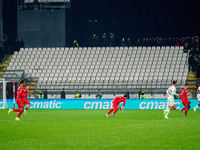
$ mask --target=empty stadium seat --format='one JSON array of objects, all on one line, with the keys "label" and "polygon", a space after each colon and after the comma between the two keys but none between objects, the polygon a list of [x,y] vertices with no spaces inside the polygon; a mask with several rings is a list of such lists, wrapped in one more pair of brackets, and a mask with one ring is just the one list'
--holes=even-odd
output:
[{"label": "empty stadium seat", "polygon": [[[66,83],[66,87],[71,88],[67,83],[80,82],[87,82],[89,85],[97,82],[102,83],[101,87],[94,85],[98,88],[102,88],[103,82],[117,83],[121,82],[134,83],[135,81],[144,83],[143,86],[147,88],[149,86],[147,81],[166,81],[177,80],[182,82],[186,80],[188,71],[187,57],[187,53],[182,52],[183,47],[167,47],[110,47],[104,48],[99,47],[95,48],[88,47],[78,48],[30,48],[20,49],[20,52],[15,52],[8,66],[9,70],[24,70],[26,76],[34,78],[38,78],[38,84],[37,88],[40,89],[44,87],[43,82],[49,82],[54,87],[53,83],[59,82],[57,86],[62,83]],[[81,88],[87,88],[84,86]],[[50,84],[48,87],[51,88]]]}]

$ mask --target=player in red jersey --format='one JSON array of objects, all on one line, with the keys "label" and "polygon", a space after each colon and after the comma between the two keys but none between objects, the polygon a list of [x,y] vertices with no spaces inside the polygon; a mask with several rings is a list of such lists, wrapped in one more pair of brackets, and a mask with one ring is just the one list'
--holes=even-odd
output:
[{"label": "player in red jersey", "polygon": [[26,111],[31,107],[31,103],[28,101],[27,97],[29,93],[29,84],[27,84],[25,90],[24,89],[24,94],[25,98],[23,100],[26,106],[27,105],[28,105],[24,111],[24,112],[26,115]]},{"label": "player in red jersey", "polygon": [[21,81],[20,82],[20,87],[18,89],[17,93],[17,97],[16,101],[19,109],[9,109],[8,113],[9,115],[11,111],[19,112],[15,120],[19,121],[20,119],[19,118],[21,115],[23,113],[25,104],[23,100],[24,100],[25,97],[24,88],[25,81],[23,80]]},{"label": "player in red jersey", "polygon": [[187,115],[188,110],[190,107],[190,101],[188,99],[188,94],[187,96],[188,92],[187,90],[188,88],[188,84],[185,84],[185,87],[182,91],[180,95],[181,100],[183,104],[185,107],[186,108],[181,109],[181,114],[184,109],[185,111],[185,117],[189,117]]},{"label": "player in red jersey", "polygon": [[[116,97],[112,102],[113,104],[113,108],[110,109],[108,113],[106,113],[106,117],[108,118],[108,115],[112,112],[113,112],[112,116],[114,117],[115,114],[118,110],[119,108],[122,112],[123,107],[124,108],[126,102],[127,96],[127,95],[122,96],[124,97],[120,96]],[[120,107],[120,103],[123,102],[123,106],[121,109]]]}]

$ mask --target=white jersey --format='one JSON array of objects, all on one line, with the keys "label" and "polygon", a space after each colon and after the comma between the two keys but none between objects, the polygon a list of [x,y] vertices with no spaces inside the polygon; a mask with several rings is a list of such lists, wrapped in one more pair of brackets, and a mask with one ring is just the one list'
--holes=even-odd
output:
[{"label": "white jersey", "polygon": [[168,98],[173,99],[175,98],[173,97],[179,94],[176,94],[176,87],[175,86],[171,86],[171,88],[170,86],[166,92],[168,94]]},{"label": "white jersey", "polygon": [[176,92],[176,87],[175,86],[171,86],[171,88],[170,86],[166,92],[168,95],[168,102],[169,106],[177,105],[176,104],[174,100],[174,96],[177,95]]},{"label": "white jersey", "polygon": [[198,92],[197,97],[198,101],[200,101],[200,94]]},{"label": "white jersey", "polygon": [[200,91],[200,85],[198,88],[198,91]]}]

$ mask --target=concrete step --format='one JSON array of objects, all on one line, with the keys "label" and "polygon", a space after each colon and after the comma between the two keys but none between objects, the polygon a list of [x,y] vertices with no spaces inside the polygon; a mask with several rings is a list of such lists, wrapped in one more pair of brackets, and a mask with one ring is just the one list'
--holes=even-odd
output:
[{"label": "concrete step", "polygon": [[196,92],[196,89],[188,89],[188,92]]},{"label": "concrete step", "polygon": [[188,75],[188,78],[195,78],[197,76],[195,75]]},{"label": "concrete step", "polygon": [[187,84],[192,85],[196,85],[196,81],[187,81]]},{"label": "concrete step", "polygon": [[196,78],[196,76],[188,76],[188,78]]},{"label": "concrete step", "polygon": [[196,76],[196,73],[188,73],[188,76]]},{"label": "concrete step", "polygon": [[196,85],[189,85],[188,88],[196,88]]},{"label": "concrete step", "polygon": [[36,85],[38,83],[36,82],[31,82],[28,84],[32,85]]},{"label": "concrete step", "polygon": [[0,66],[8,66],[8,64],[7,63],[4,63],[0,64]]},{"label": "concrete step", "polygon": [[7,70],[7,66],[8,66],[11,60],[12,56],[10,55],[4,55],[4,57],[1,63],[0,64],[0,78],[2,78],[4,73],[6,72],[3,70]]},{"label": "concrete step", "polygon": [[34,93],[36,91],[34,90],[29,90],[29,93]]},{"label": "concrete step", "polygon": [[196,82],[197,78],[191,77],[193,78],[188,77],[187,80],[195,80]]},{"label": "concrete step", "polygon": [[30,90],[28,91],[32,94],[36,93],[35,92],[36,87],[37,83],[38,82],[33,81],[31,82],[27,82],[30,86]]},{"label": "concrete step", "polygon": [[30,86],[30,89],[36,89],[36,87],[34,86]]},{"label": "concrete step", "polygon": [[4,63],[9,63],[11,61],[9,60],[4,60]]},{"label": "concrete step", "polygon": [[4,56],[4,59],[12,59],[12,56]]},{"label": "concrete step", "polygon": [[1,69],[0,67],[0,71],[4,70],[8,70],[7,69],[6,67],[2,67]]},{"label": "concrete step", "polygon": [[6,68],[9,64],[11,60],[12,56],[13,55],[4,55],[4,57],[1,63],[0,64],[0,70],[5,70],[8,68]]},{"label": "concrete step", "polygon": [[189,85],[188,88],[188,92],[193,92],[191,93],[196,92],[196,83],[197,79],[196,76],[196,72],[190,72],[188,73],[187,82],[185,82]]}]

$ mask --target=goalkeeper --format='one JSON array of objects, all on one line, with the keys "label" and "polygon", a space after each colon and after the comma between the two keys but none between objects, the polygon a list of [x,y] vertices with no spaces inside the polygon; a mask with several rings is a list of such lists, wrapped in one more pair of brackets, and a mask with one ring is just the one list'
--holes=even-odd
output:
[{"label": "goalkeeper", "polygon": [[166,119],[169,119],[168,116],[170,112],[171,111],[176,109],[176,104],[174,100],[175,95],[176,96],[180,96],[177,94],[176,93],[176,81],[173,81],[173,85],[171,87],[170,86],[166,92],[168,96],[168,104],[170,107],[171,108],[166,108],[168,109],[164,110],[164,116],[165,114],[164,118]]}]

